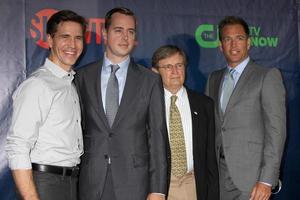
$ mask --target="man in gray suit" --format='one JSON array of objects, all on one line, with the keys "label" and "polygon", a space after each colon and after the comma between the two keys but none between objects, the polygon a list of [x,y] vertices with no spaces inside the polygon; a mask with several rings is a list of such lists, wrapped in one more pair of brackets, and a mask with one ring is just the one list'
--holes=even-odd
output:
[{"label": "man in gray suit", "polygon": [[132,11],[126,8],[115,8],[106,13],[103,35],[105,46],[105,52],[103,58],[80,69],[77,74],[75,82],[80,96],[83,119],[84,151],[79,179],[79,196],[81,200],[163,200],[167,191],[167,162],[168,138],[165,120],[163,87],[159,75],[144,67],[136,64],[130,57],[136,41],[136,19]]},{"label": "man in gray suit", "polygon": [[256,64],[249,58],[248,51],[250,47],[249,29],[247,23],[239,17],[230,16],[224,18],[219,25],[220,50],[224,53],[228,66],[223,69],[213,72],[209,77],[206,89],[206,94],[214,99],[216,107],[215,111],[216,129],[216,150],[220,176],[220,197],[223,200],[238,199],[269,199],[272,186],[276,186],[278,181],[280,164],[286,136],[286,122],[285,91],[281,75],[278,69],[272,68],[264,68]]}]

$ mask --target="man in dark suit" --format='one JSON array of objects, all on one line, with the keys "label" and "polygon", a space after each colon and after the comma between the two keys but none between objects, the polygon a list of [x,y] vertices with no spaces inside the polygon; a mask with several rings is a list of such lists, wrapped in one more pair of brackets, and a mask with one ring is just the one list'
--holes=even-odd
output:
[{"label": "man in dark suit", "polygon": [[225,17],[220,23],[219,28],[220,48],[226,59],[227,63],[227,67],[212,73],[209,78],[207,84],[206,93],[215,100],[216,140],[216,151],[218,159],[220,178],[220,196],[222,200],[241,199],[249,200],[249,198],[254,200],[269,199],[272,186],[276,186],[278,181],[281,158],[286,136],[286,124],[285,91],[281,75],[278,69],[274,68],[264,68],[254,63],[249,57],[248,52],[250,45],[249,29],[247,24],[243,19],[233,16]]},{"label": "man in dark suit", "polygon": [[133,12],[126,8],[115,8],[106,13],[103,35],[105,46],[105,52],[100,61],[88,65],[77,71],[76,84],[80,94],[83,117],[84,149],[79,180],[79,195],[81,200],[147,200],[164,199],[167,191],[167,152],[168,148],[167,131],[165,123],[165,118],[163,94],[163,89],[160,77],[148,69],[138,65],[129,57],[134,47],[136,36],[136,19]]},{"label": "man in dark suit", "polygon": [[213,101],[209,97],[202,95],[190,90],[183,86],[185,79],[185,70],[187,62],[185,53],[179,47],[172,45],[167,45],[161,47],[156,50],[152,58],[152,62],[153,70],[161,75],[164,87],[165,95],[166,116],[167,120],[171,153],[171,162],[170,185],[168,195],[168,200],[219,200],[219,192],[218,171],[215,152],[214,111]]}]

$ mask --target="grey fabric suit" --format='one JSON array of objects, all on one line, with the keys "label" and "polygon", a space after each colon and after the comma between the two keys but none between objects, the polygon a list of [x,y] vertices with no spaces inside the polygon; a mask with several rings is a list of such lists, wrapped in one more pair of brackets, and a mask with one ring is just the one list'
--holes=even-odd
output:
[{"label": "grey fabric suit", "polygon": [[278,180],[280,164],[286,136],[286,119],[285,92],[280,71],[274,68],[270,69],[259,66],[250,60],[239,79],[230,98],[224,116],[220,108],[220,97],[223,78],[226,70],[225,68],[214,72],[210,75],[207,83],[206,92],[208,96],[212,97],[215,102],[216,140],[216,154],[219,159],[220,148],[223,144],[224,153],[227,166],[230,176],[234,184],[240,191],[249,193],[257,181],[265,182],[275,186]]},{"label": "grey fabric suit", "polygon": [[84,155],[82,156],[80,176],[79,177],[79,196],[81,200],[99,200],[102,194],[107,170],[108,156],[111,160],[111,171],[113,183],[113,187],[117,200],[144,200],[149,193],[167,193],[167,162],[168,140],[165,118],[163,89],[160,77],[148,69],[137,65],[131,60],[129,66],[124,90],[120,105],[112,127],[109,127],[104,110],[101,95],[101,75],[102,59],[101,61],[90,64],[82,68],[77,72],[75,82],[80,95],[83,119],[84,147]]}]

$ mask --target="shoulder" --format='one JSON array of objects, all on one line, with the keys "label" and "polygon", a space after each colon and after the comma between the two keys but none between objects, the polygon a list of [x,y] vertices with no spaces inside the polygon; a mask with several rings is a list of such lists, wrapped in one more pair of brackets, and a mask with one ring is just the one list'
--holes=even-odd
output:
[{"label": "shoulder", "polygon": [[266,67],[258,64],[252,61],[250,61],[248,65],[249,65],[249,67],[257,73],[255,74],[262,75],[264,77],[276,77],[281,78],[281,74],[280,70],[274,67]]},{"label": "shoulder", "polygon": [[19,96],[25,97],[23,96],[37,96],[41,95],[49,90],[49,84],[50,86],[49,80],[51,80],[51,75],[50,75],[43,69],[41,68],[31,74],[28,78],[21,83],[15,91],[13,95],[14,99],[15,98]]},{"label": "shoulder", "polygon": [[160,78],[159,74],[156,73],[151,70],[151,69],[144,66],[140,64],[134,63],[136,62],[131,62],[130,65],[133,69],[133,70],[139,72],[137,73],[141,73],[144,77],[145,75],[145,78],[152,79],[156,79],[154,80],[160,79]]},{"label": "shoulder", "polygon": [[188,96],[189,100],[190,98],[190,102],[194,102],[200,105],[200,104],[205,106],[208,105],[213,105],[213,100],[209,97],[204,94],[202,94],[193,90],[186,88],[186,89]]},{"label": "shoulder", "polygon": [[98,60],[87,64],[75,70],[77,72],[75,73],[82,74],[92,72],[96,71],[95,70],[97,71],[102,65],[102,59],[100,60]]}]

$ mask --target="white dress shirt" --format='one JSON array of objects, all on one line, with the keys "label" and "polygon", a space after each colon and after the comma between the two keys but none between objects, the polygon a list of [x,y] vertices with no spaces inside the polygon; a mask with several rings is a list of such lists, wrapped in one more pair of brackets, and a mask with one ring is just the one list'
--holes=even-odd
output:
[{"label": "white dress shirt", "polygon": [[[192,171],[194,169],[193,166],[193,151],[192,124],[192,119],[190,106],[186,89],[183,87],[176,93],[177,99],[175,103],[180,113],[183,129],[185,142],[186,150],[187,164],[187,168],[188,172]],[[166,117],[168,132],[169,134],[169,125],[171,97],[173,94],[168,91],[169,90],[164,89],[165,99],[166,113]],[[169,137],[170,139],[170,134]]]},{"label": "white dress shirt", "polygon": [[45,64],[36,71],[18,87],[13,96],[13,113],[11,126],[7,138],[6,151],[8,156],[9,166],[12,169],[31,169],[31,163],[35,163],[42,164],[71,167],[80,163],[80,157],[83,153],[83,145],[81,125],[81,118],[78,94],[72,82],[75,71],[67,72],[52,62],[47,58]]}]

